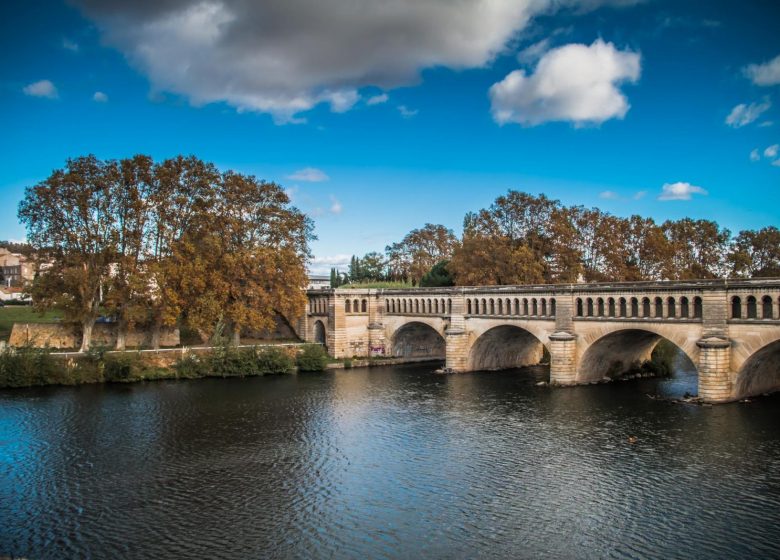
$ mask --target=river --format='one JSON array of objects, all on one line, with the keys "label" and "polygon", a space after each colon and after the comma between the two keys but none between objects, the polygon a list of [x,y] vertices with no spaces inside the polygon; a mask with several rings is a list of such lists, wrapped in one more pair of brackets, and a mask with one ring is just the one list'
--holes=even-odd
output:
[{"label": "river", "polygon": [[647,394],[676,395],[695,390],[696,376],[681,370],[670,380],[647,379],[565,389],[536,386],[548,373],[541,367],[510,371],[442,376],[419,364],[277,377],[31,389],[0,392],[0,554],[35,559],[250,558],[763,558],[780,556],[780,397],[712,407],[670,403],[649,398]]}]

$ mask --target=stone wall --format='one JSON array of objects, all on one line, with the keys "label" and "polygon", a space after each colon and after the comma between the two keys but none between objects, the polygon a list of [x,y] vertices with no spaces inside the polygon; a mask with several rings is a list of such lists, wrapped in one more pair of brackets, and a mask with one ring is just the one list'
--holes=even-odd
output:
[{"label": "stone wall", "polygon": [[[9,342],[9,346],[18,347],[30,345],[37,347],[47,347],[57,349],[72,349],[79,348],[81,344],[81,331],[78,326],[66,324],[29,323],[17,323],[13,326]],[[116,324],[99,323],[94,326],[92,336],[92,346],[114,347],[116,343]],[[126,346],[130,348],[147,347],[151,346],[151,331],[132,331],[127,333]],[[179,329],[162,329],[160,340],[160,345],[164,347],[178,346],[180,344]]]}]

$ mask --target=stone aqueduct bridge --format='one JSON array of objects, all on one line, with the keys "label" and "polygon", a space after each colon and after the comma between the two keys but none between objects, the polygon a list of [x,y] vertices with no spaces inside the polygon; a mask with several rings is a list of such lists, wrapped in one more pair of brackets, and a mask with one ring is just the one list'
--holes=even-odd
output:
[{"label": "stone aqueduct bridge", "polygon": [[659,340],[668,339],[684,352],[698,371],[700,397],[711,402],[726,401],[780,389],[780,278],[738,281],[699,281],[407,289],[317,290],[308,291],[309,307],[301,328],[307,341],[324,343],[333,357],[395,356],[444,359],[448,368],[455,372],[501,369],[536,364],[542,360],[545,348],[550,354],[550,383],[562,385],[580,384],[619,376],[649,357]]}]

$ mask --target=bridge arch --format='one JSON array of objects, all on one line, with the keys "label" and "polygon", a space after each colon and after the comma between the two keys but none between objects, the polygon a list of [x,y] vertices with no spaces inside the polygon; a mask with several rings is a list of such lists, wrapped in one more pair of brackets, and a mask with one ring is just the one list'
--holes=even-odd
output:
[{"label": "bridge arch", "polygon": [[446,353],[446,346],[445,339],[435,326],[426,321],[412,321],[404,323],[391,333],[389,337],[392,356],[396,357],[445,359]]},{"label": "bridge arch", "polygon": [[630,371],[650,359],[653,351],[661,340],[666,340],[682,351],[690,362],[690,368],[698,372],[699,350],[694,341],[699,337],[690,337],[673,329],[647,324],[618,326],[612,329],[602,329],[597,333],[585,334],[586,346],[578,361],[576,381],[582,383],[601,380],[605,377],[616,378]]},{"label": "bridge arch", "polygon": [[506,324],[492,327],[479,334],[471,345],[468,356],[468,371],[496,370],[507,369],[539,364],[543,357],[545,348],[539,336],[519,326]]},{"label": "bridge arch", "polygon": [[321,320],[317,320],[314,324],[313,330],[314,338],[314,342],[325,345],[326,343],[326,331],[325,326]]},{"label": "bridge arch", "polygon": [[765,345],[750,355],[738,371],[735,380],[733,393],[735,398],[742,398],[780,390],[780,339]]}]

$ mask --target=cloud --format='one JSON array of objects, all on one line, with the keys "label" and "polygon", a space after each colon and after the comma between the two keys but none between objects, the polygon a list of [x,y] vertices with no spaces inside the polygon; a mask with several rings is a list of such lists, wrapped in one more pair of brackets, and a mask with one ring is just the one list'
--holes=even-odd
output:
[{"label": "cloud", "polygon": [[386,93],[382,93],[368,98],[366,101],[366,105],[374,105],[386,103],[389,99],[389,97]]},{"label": "cloud", "polygon": [[352,255],[346,254],[339,254],[335,255],[318,257],[314,257],[311,262],[314,264],[321,264],[334,266],[347,264],[350,262]]},{"label": "cloud", "polygon": [[764,157],[769,158],[775,158],[780,150],[780,144],[775,144],[770,146],[769,146],[765,149],[763,153]]},{"label": "cloud", "polygon": [[349,110],[363,87],[391,88],[418,84],[423,69],[437,67],[460,69],[485,67],[504,51],[533,18],[563,10],[578,13],[609,5],[624,6],[637,0],[461,0],[454,4],[451,0],[361,0],[357,10],[354,0],[296,0],[274,1],[220,0],[75,0],[86,17],[95,22],[104,43],[120,49],[132,65],[149,79],[152,89],[183,95],[195,106],[222,101],[240,110],[270,113],[278,123],[299,121],[296,116],[324,102],[335,112]]},{"label": "cloud", "polygon": [[76,53],[80,51],[80,48],[78,44],[66,38],[63,38],[62,45],[63,49],[69,50]]},{"label": "cloud", "polygon": [[761,86],[770,86],[780,84],[780,54],[771,60],[762,64],[750,64],[743,69],[743,73],[756,85]]},{"label": "cloud", "polygon": [[524,70],[515,70],[489,89],[493,118],[498,124],[515,123],[532,126],[551,121],[571,121],[578,125],[589,123],[598,124],[613,118],[623,118],[629,109],[628,101],[617,86],[625,82],[635,83],[640,77],[640,55],[634,52],[617,50],[613,44],[598,39],[589,46],[582,44],[569,44],[549,51],[540,59],[533,74],[527,76]]},{"label": "cloud", "polygon": [[749,124],[758,119],[761,114],[768,110],[771,106],[771,102],[765,98],[763,102],[759,103],[741,104],[735,106],[726,118],[725,123],[734,128],[740,128]]},{"label": "cloud", "polygon": [[43,97],[52,99],[56,99],[58,97],[58,93],[57,89],[51,81],[47,80],[41,80],[36,82],[35,82],[28,85],[23,88],[23,92],[27,95],[35,97]]},{"label": "cloud", "polygon": [[647,191],[646,191],[642,190],[644,191],[639,191],[634,194],[632,198],[635,200],[639,200],[646,196],[647,195]]},{"label": "cloud", "polygon": [[613,191],[608,190],[600,193],[599,196],[600,198],[610,200],[616,200],[620,199],[620,197],[617,193]]},{"label": "cloud", "polygon": [[342,213],[343,207],[341,203],[337,200],[335,196],[331,195],[330,197],[331,201],[331,205],[329,209],[330,212],[335,215],[338,215]]},{"label": "cloud", "polygon": [[527,47],[519,52],[516,59],[522,64],[532,64],[537,62],[549,49],[552,41],[547,37]]},{"label": "cloud", "polygon": [[311,167],[307,167],[296,171],[292,174],[287,176],[288,179],[309,182],[320,182],[330,180],[326,173],[319,169]]},{"label": "cloud", "polygon": [[777,159],[773,161],[772,160],[771,165],[775,166],[780,167],[780,159]]},{"label": "cloud", "polygon": [[96,91],[93,96],[93,99],[95,102],[104,103],[108,102],[108,96],[104,93],[100,91]]},{"label": "cloud", "polygon": [[343,271],[348,268],[352,255],[346,254],[337,254],[335,255],[329,255],[312,258],[309,268],[309,272],[313,274],[328,274],[331,268],[341,269]]},{"label": "cloud", "polygon": [[404,105],[399,105],[397,108],[402,117],[407,118],[411,118],[417,115],[419,112],[418,110],[414,110],[410,109]]},{"label": "cloud", "polygon": [[753,149],[750,153],[750,161],[755,162],[760,160],[760,154],[758,149]]},{"label": "cloud", "polygon": [[774,122],[772,121],[763,121],[757,125],[758,127],[763,128],[770,127],[774,125]]},{"label": "cloud", "polygon": [[694,194],[707,195],[707,191],[701,187],[692,185],[686,182],[677,182],[675,183],[667,183],[662,186],[662,193],[658,196],[658,200],[664,201],[675,200],[690,200]]}]

